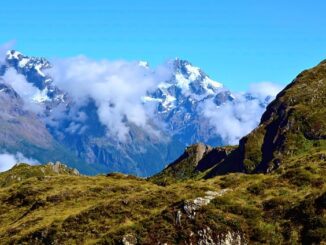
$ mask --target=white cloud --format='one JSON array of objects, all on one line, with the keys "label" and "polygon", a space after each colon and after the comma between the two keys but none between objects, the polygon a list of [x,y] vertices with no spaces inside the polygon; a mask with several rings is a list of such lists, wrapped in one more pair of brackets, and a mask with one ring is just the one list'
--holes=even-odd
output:
[{"label": "white cloud", "polygon": [[[272,101],[281,89],[281,87],[272,83],[267,82],[263,82],[250,85],[249,93],[245,93],[237,94],[234,101],[225,103],[218,107],[211,100],[204,103],[203,112],[204,117],[206,117],[210,124],[214,128],[216,133],[222,137],[224,144],[238,144],[239,139],[250,132],[259,124],[261,116],[265,110],[265,106]],[[250,95],[250,99],[248,99],[248,95]]]},{"label": "white cloud", "polygon": [[[94,100],[98,109],[98,115],[101,123],[107,127],[108,133],[116,136],[123,142],[129,131],[127,122],[131,122],[140,127],[152,130],[152,128],[148,123],[150,115],[142,103],[141,98],[149,90],[156,88],[160,81],[165,80],[171,76],[170,69],[163,67],[159,67],[153,71],[147,67],[140,66],[138,62],[116,61],[110,61],[106,60],[96,61],[87,58],[83,56],[80,56],[67,59],[57,60],[53,62],[53,67],[48,73],[54,78],[55,84],[61,89],[68,92],[72,96],[79,106],[84,105],[90,98]],[[76,129],[76,125],[72,125],[72,130]]]},{"label": "white cloud", "polygon": [[1,45],[0,46],[0,64],[5,62],[6,55],[7,51],[11,49],[14,46],[15,42],[16,41],[10,41]]},{"label": "white cloud", "polygon": [[12,87],[20,96],[24,102],[24,109],[32,111],[37,113],[41,113],[42,112],[44,108],[43,108],[42,104],[38,103],[34,100],[41,92],[39,89],[28,82],[27,81],[23,75],[17,73],[17,71],[13,68],[9,68],[2,77],[5,82],[12,86]]},{"label": "white cloud", "polygon": [[[23,75],[17,73],[17,71],[13,68],[9,68],[1,78],[7,83],[12,86],[14,90],[18,93],[24,102],[24,109],[26,109],[34,112],[39,113],[43,112],[44,108],[42,104],[37,102],[36,100],[41,97],[44,96],[40,90],[36,87],[29,83]],[[10,41],[0,46],[0,65],[5,62],[7,52],[15,45],[15,41]]]},{"label": "white cloud", "polygon": [[28,158],[25,157],[22,153],[18,152],[16,154],[2,153],[0,155],[0,172],[6,171],[12,168],[15,164],[20,163],[27,163],[31,165],[35,165],[40,163],[34,159]]},{"label": "white cloud", "polygon": [[261,99],[262,100],[269,96],[274,97],[281,91],[282,88],[283,87],[275,83],[269,82],[261,82],[259,83],[254,83],[250,84],[248,92]]}]

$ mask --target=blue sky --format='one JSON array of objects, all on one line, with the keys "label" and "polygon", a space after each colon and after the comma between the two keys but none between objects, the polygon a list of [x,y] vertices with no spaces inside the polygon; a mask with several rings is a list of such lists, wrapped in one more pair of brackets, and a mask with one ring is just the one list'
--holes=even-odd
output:
[{"label": "blue sky", "polygon": [[63,1],[20,0],[20,1],[5,1],[0,4],[0,24],[1,28],[0,43],[16,40],[15,48],[29,55],[50,57],[66,57],[83,54],[96,59],[106,58],[110,60],[120,59],[133,60],[146,60],[155,66],[170,58],[179,57],[187,60],[200,67],[214,79],[223,83],[232,90],[238,91],[247,89],[250,83],[265,81],[287,84],[302,70],[312,66],[326,58],[326,0],[290,0],[286,1],[276,0],[271,1],[253,0],[167,0],[163,1],[143,0],[131,0],[107,1],[103,0]]}]

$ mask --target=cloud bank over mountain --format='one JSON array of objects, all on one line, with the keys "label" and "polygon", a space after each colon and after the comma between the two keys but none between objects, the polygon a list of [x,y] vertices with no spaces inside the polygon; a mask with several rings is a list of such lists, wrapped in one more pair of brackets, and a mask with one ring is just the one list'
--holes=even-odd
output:
[{"label": "cloud bank over mountain", "polygon": [[212,100],[207,101],[203,107],[203,115],[208,119],[210,124],[214,127],[216,133],[221,136],[224,143],[233,145],[238,144],[239,139],[253,130],[259,123],[266,106],[273,100],[282,87],[273,83],[267,82],[260,83],[251,84],[248,92],[244,93],[235,94],[235,100],[227,102],[219,106],[215,105]]},{"label": "cloud bank over mountain", "polygon": [[85,105],[90,98],[95,101],[99,118],[102,124],[106,126],[108,133],[116,135],[120,140],[124,139],[129,130],[126,122],[130,122],[138,126],[149,130],[153,130],[149,123],[150,113],[141,101],[141,97],[145,95],[147,91],[154,89],[160,82],[169,79],[171,73],[167,67],[161,66],[153,70],[139,64],[139,62],[117,61],[110,61],[106,60],[96,61],[83,56],[57,60],[52,61],[53,68],[49,70],[49,74],[54,80],[56,86],[70,94],[74,99],[79,107]]},{"label": "cloud bank over mountain", "polygon": [[[50,69],[42,71],[53,79],[53,84],[66,93],[73,99],[72,107],[67,115],[66,105],[61,104],[53,108],[47,122],[49,125],[54,124],[63,117],[70,117],[71,122],[65,131],[69,133],[82,133],[85,129],[83,122],[87,119],[88,115],[80,111],[81,107],[86,106],[91,99],[96,105],[96,112],[101,123],[107,129],[107,134],[124,143],[129,132],[131,123],[145,130],[153,135],[158,136],[165,127],[163,122],[156,122],[160,129],[154,129],[153,122],[157,119],[154,112],[156,104],[144,102],[143,97],[147,95],[149,91],[154,91],[173,76],[173,68],[170,61],[153,69],[143,62],[118,60],[113,61],[107,60],[93,60],[84,56],[52,60]],[[238,140],[258,125],[261,116],[266,106],[282,88],[274,83],[263,82],[250,85],[249,91],[241,93],[232,93],[234,99],[221,104],[217,105],[213,99],[208,99],[200,102],[201,115],[214,129],[215,133],[221,137],[224,144],[237,144]],[[26,81],[25,77],[12,68],[8,68],[2,78],[11,85],[22,98],[27,109],[42,115],[45,106],[36,99],[43,96],[41,91],[31,83]],[[200,75],[198,68],[194,67],[187,63],[186,76],[179,79],[180,73],[175,78],[183,85],[187,76],[190,80]],[[6,49],[13,44],[9,43],[0,47],[0,61],[5,59]],[[182,98],[190,97],[189,91],[181,87]],[[171,86],[169,93],[176,93]],[[167,100],[171,97],[164,98],[167,102],[176,103]]]},{"label": "cloud bank over mountain", "polygon": [[41,95],[41,91],[36,87],[32,84],[28,82],[24,76],[18,73],[17,72],[14,68],[8,68],[2,77],[2,79],[12,87],[20,96],[24,102],[24,109],[37,113],[42,113],[44,109],[43,105],[41,103],[37,103],[37,98]]}]

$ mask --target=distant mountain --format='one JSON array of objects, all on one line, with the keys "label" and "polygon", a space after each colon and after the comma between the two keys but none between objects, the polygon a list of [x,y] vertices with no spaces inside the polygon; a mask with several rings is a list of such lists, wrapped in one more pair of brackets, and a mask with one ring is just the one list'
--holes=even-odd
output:
[{"label": "distant mountain", "polygon": [[[217,108],[226,103],[237,103],[237,97],[224,87],[221,83],[214,81],[200,69],[194,66],[188,61],[177,59],[169,61],[166,65],[171,68],[171,78],[161,82],[156,89],[149,91],[141,99],[145,106],[154,107],[151,124],[155,130],[160,131],[160,135],[155,135],[127,121],[130,131],[125,142],[121,142],[113,135],[108,134],[104,125],[100,122],[97,111],[98,108],[95,101],[91,99],[82,107],[76,107],[76,102],[70,94],[57,87],[55,81],[46,72],[52,65],[46,59],[26,56],[19,52],[13,50],[8,52],[6,62],[0,69],[0,75],[9,69],[14,69],[25,77],[27,81],[39,90],[32,98],[33,102],[44,107],[44,111],[38,114],[38,120],[44,124],[51,137],[63,147],[72,153],[75,162],[83,162],[93,169],[98,172],[112,172],[116,171],[135,174],[142,176],[148,176],[160,171],[166,163],[175,160],[182,152],[185,147],[198,142],[202,142],[216,146],[226,144],[203,114],[203,108],[207,102],[213,103]],[[263,110],[271,98],[265,98],[260,105]],[[245,100],[249,101],[255,99],[254,95],[247,94]],[[148,67],[147,62],[139,62],[139,66]],[[83,173],[91,173],[82,167],[78,168]],[[63,162],[63,159],[55,159]]]},{"label": "distant mountain", "polygon": [[83,161],[76,158],[72,152],[57,141],[53,137],[48,131],[44,122],[38,118],[36,114],[25,109],[21,98],[8,83],[0,79],[0,148],[3,151],[13,154],[19,152],[31,158],[36,159],[41,162],[46,161],[56,161],[60,159],[65,162],[69,162],[70,166],[78,168],[90,174],[94,174],[98,172],[98,169],[94,169]]},{"label": "distant mountain", "polygon": [[235,99],[229,90],[225,89],[222,84],[211,79],[199,68],[184,60],[175,59],[168,63],[172,68],[172,76],[170,80],[162,82],[154,92],[149,93],[143,100],[147,103],[157,103],[157,108],[155,112],[156,116],[167,125],[167,132],[173,136],[185,145],[189,145],[198,142],[205,142],[214,145],[220,145],[223,143],[221,137],[215,134],[214,130],[207,120],[203,120],[202,107],[206,101],[211,100],[218,106],[224,103]]}]

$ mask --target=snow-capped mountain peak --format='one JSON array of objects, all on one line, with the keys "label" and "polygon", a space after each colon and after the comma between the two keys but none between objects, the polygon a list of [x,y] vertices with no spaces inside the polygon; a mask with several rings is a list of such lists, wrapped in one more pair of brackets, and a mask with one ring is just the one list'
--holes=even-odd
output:
[{"label": "snow-capped mountain peak", "polygon": [[193,65],[186,60],[175,59],[173,62],[173,68],[174,78],[170,81],[175,84],[182,89],[185,94],[189,94],[204,95],[214,94],[220,91],[223,86],[222,84],[218,82],[213,80],[209,77],[199,68]]},{"label": "snow-capped mountain peak", "polygon": [[[15,50],[9,50],[6,55],[6,59],[7,65],[5,66],[16,68],[17,72],[25,76],[27,82],[38,88],[38,92],[33,96],[32,100],[36,103],[52,103],[57,104],[63,102],[66,96],[64,92],[58,89],[53,83],[53,79],[49,76],[45,74],[45,70],[51,68],[51,64],[48,60],[44,58],[34,57],[30,57],[23,54]],[[2,69],[4,73],[6,69]]]},{"label": "snow-capped mountain peak", "polygon": [[159,84],[157,89],[142,99],[146,102],[154,102],[158,103],[159,113],[167,113],[176,108],[184,108],[186,104],[188,105],[195,104],[208,98],[211,98],[222,92],[227,91],[221,83],[213,80],[208,76],[199,68],[191,64],[190,62],[177,58],[167,62],[167,65],[170,66],[172,73],[171,77],[168,81],[164,81]]},{"label": "snow-capped mountain peak", "polygon": [[47,76],[43,73],[43,69],[47,69],[51,67],[50,63],[44,58],[29,57],[24,55],[20,52],[13,50],[11,50],[7,52],[7,56],[6,58],[8,62],[22,69],[26,70],[35,69],[40,76],[45,77]]}]

